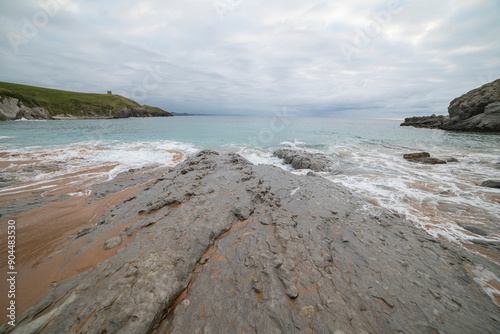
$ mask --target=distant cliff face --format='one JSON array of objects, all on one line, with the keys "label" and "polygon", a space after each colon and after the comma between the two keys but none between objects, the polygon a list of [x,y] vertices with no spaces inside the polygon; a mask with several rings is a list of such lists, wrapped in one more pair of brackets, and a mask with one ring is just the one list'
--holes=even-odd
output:
[{"label": "distant cliff face", "polygon": [[159,108],[146,105],[142,106],[138,103],[134,101],[119,95],[81,93],[10,83],[0,82],[0,120],[29,119],[88,119],[140,117],[168,117],[173,115]]},{"label": "distant cliff face", "polygon": [[0,121],[14,120],[23,118],[29,120],[50,120],[55,119],[59,120],[70,119],[79,119],[83,118],[88,119],[105,119],[118,118],[141,117],[167,117],[174,116],[169,113],[158,108],[153,112],[143,107],[132,108],[126,107],[104,114],[95,112],[89,112],[84,116],[77,116],[70,114],[61,114],[52,116],[48,110],[42,107],[31,107],[25,106],[22,102],[15,98],[9,97],[4,97],[0,102]]},{"label": "distant cliff face", "polygon": [[0,120],[12,120],[24,118],[30,120],[34,120],[39,119],[48,120],[52,119],[50,113],[45,109],[41,107],[28,107],[15,98],[6,97],[0,100]]},{"label": "distant cliff face", "polygon": [[433,128],[449,130],[468,131],[500,132],[500,79],[499,79],[473,90],[453,100],[448,107],[449,116],[434,116],[414,117],[408,118],[400,125],[428,128]]}]

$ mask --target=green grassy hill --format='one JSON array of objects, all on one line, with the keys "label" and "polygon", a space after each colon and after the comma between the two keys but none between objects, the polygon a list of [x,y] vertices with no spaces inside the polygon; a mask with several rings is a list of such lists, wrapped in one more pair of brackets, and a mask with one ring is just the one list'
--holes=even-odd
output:
[{"label": "green grassy hill", "polygon": [[18,99],[23,104],[28,107],[42,107],[48,110],[52,116],[63,115],[70,115],[83,118],[101,117],[111,116],[125,108],[141,110],[147,109],[152,116],[168,116],[168,113],[159,108],[146,106],[142,106],[134,101],[118,95],[96,94],[71,92],[67,91],[43,88],[18,84],[0,82],[0,98],[11,97]]}]

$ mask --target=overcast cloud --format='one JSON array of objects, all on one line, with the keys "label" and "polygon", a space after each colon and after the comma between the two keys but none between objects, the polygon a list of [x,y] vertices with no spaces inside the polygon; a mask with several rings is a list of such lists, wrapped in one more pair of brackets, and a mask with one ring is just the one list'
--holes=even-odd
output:
[{"label": "overcast cloud", "polygon": [[144,104],[159,106],[168,111],[196,113],[225,114],[272,115],[274,110],[286,107],[290,114],[303,116],[404,117],[412,115],[446,114],[449,101],[469,90],[500,77],[500,0],[353,0],[349,1],[281,0],[269,1],[237,0],[132,1],[34,0],[12,1],[0,0],[0,81],[12,82],[73,91],[104,93],[109,90]]}]

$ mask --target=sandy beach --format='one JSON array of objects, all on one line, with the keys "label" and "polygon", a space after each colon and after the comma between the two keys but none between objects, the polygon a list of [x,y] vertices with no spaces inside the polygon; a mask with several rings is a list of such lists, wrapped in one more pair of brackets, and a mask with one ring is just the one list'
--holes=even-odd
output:
[{"label": "sandy beach", "polygon": [[[96,242],[88,243],[85,236],[77,237],[79,231],[96,225],[100,217],[119,203],[132,196],[164,173],[166,169],[154,166],[125,173],[118,178],[118,182],[122,182],[122,187],[97,199],[95,195],[97,185],[103,182],[103,176],[115,168],[115,163],[93,168],[86,168],[74,173],[68,173],[58,176],[56,172],[61,169],[52,165],[50,169],[39,160],[27,160],[28,156],[22,156],[23,160],[1,161],[0,169],[11,174],[17,173],[21,178],[26,172],[26,166],[33,170],[43,171],[54,176],[40,182],[26,181],[19,181],[14,185],[0,189],[0,208],[2,224],[7,224],[7,220],[14,220],[16,224],[17,313],[21,314],[33,305],[59,283],[70,280],[84,272],[91,272],[95,266],[115,254],[125,243],[111,250],[103,250],[102,245],[104,241],[121,233],[132,221],[110,231],[109,235],[104,235]],[[0,262],[0,270],[7,273],[7,249],[3,247]],[[6,240],[7,229],[1,229],[0,234],[1,240]],[[7,308],[8,300],[1,298],[0,307]],[[7,294],[7,286],[2,283],[2,293]],[[133,179],[140,179],[139,183],[134,183]],[[1,318],[2,325],[8,320]],[[177,162],[182,158],[180,153],[177,158]],[[9,153],[1,153],[5,157]]]}]

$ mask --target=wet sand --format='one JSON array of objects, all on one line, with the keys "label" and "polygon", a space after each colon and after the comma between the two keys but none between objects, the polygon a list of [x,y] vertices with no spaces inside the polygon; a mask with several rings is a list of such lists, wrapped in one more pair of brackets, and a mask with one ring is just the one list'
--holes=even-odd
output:
[{"label": "wet sand", "polygon": [[[109,235],[104,235],[96,242],[88,243],[86,236],[75,238],[79,230],[97,225],[99,217],[119,203],[130,197],[162,175],[164,171],[158,166],[130,173],[122,182],[128,181],[137,176],[147,176],[148,181],[124,188],[97,200],[91,194],[95,191],[96,187],[116,165],[108,164],[103,166],[87,169],[72,173],[67,173],[39,182],[19,182],[9,187],[0,188],[0,226],[6,227],[8,220],[16,220],[16,312],[18,316],[32,306],[52,288],[61,282],[67,281],[87,271],[90,273],[96,265],[114,255],[126,242],[111,250],[104,250],[103,245],[106,240],[119,235],[132,222],[126,222],[118,229],[113,230]],[[40,162],[36,160],[27,161],[2,161],[0,168],[21,174],[25,165],[40,167]],[[2,246],[0,254],[0,269],[4,277],[7,272],[7,248]],[[28,204],[38,201],[43,198],[48,198],[53,201],[31,210]],[[24,211],[9,217],[5,214],[7,206],[14,206]],[[6,280],[2,279],[0,292],[4,297],[8,294]],[[0,308],[4,309],[8,307],[8,298],[0,298]],[[7,229],[3,227],[0,231],[0,240],[7,240]],[[179,153],[174,162],[178,163],[183,158]],[[6,323],[8,318],[1,318],[0,324]],[[68,247],[64,252],[59,252],[63,247]],[[22,207],[29,208],[25,212]]]}]

